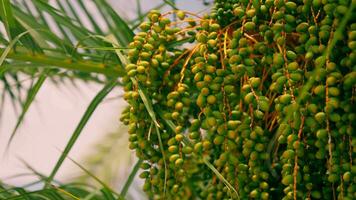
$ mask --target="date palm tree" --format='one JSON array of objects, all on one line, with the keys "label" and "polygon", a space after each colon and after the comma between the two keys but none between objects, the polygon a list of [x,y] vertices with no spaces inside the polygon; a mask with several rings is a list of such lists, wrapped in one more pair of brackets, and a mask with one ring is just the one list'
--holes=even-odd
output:
[{"label": "date palm tree", "polygon": [[[51,82],[55,84],[63,84],[66,80],[75,81],[94,82],[103,86],[87,108],[51,173],[47,175],[41,174],[32,169],[29,164],[25,164],[39,177],[39,181],[20,187],[16,187],[5,184],[0,179],[0,199],[124,199],[141,162],[139,160],[128,177],[121,192],[116,191],[79,164],[74,161],[85,173],[98,183],[99,187],[94,187],[84,183],[75,184],[69,183],[63,184],[56,182],[55,177],[59,169],[77,140],[83,128],[96,108],[114,87],[121,87],[120,77],[125,75],[122,57],[126,50],[126,46],[133,40],[134,32],[138,25],[145,17],[147,13],[142,12],[139,0],[131,2],[137,4],[137,14],[136,19],[130,20],[124,18],[105,0],[93,0],[89,1],[79,0],[56,0],[52,1],[40,0],[0,0],[0,115],[0,119],[6,117],[2,115],[4,106],[12,104],[14,109],[20,108],[16,125],[11,134],[7,147],[9,147],[28,110],[35,100],[38,93],[45,82]],[[174,1],[170,0],[162,0],[155,9],[160,9],[168,6],[176,10]],[[44,185],[45,187],[34,190],[27,189],[34,184]],[[23,80],[31,81],[30,88],[25,87]],[[5,102],[9,98],[12,102]]]}]

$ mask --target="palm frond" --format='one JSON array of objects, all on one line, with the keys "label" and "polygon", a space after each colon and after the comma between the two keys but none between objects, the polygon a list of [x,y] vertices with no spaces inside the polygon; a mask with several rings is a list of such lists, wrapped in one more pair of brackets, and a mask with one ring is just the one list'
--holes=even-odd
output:
[{"label": "palm frond", "polygon": [[[85,81],[94,81],[98,83],[106,82],[107,78],[113,76],[122,76],[124,71],[117,57],[113,50],[103,51],[102,48],[111,47],[108,43],[95,37],[89,37],[98,34],[103,35],[108,34],[108,31],[97,25],[99,19],[92,17],[89,10],[84,6],[83,2],[78,0],[81,10],[74,12],[71,2],[58,1],[62,7],[41,0],[25,1],[24,0],[18,1],[0,0],[0,23],[5,27],[5,31],[0,31],[0,84],[3,88],[2,97],[9,96],[14,108],[21,107],[24,102],[21,97],[23,89],[23,80],[34,79],[40,74],[43,68],[51,67],[51,73],[47,75],[50,81],[54,83],[62,82],[63,78],[68,79],[77,79]],[[94,29],[90,30],[83,25],[78,19],[70,17],[76,12],[81,13],[86,13],[86,17],[91,23],[96,25]],[[111,15],[102,17],[112,21],[111,16],[117,19],[119,15],[114,13],[111,9]],[[121,40],[117,41],[129,41],[131,38],[122,39],[126,35],[121,35]],[[6,105],[3,101],[7,98],[2,98],[1,105]],[[126,32],[130,31],[126,24]],[[105,8],[99,7],[95,8],[99,10]],[[128,42],[122,42],[123,47]],[[69,8],[70,12],[63,8]],[[81,47],[77,47],[80,41]],[[90,47],[101,47],[96,49]]]}]

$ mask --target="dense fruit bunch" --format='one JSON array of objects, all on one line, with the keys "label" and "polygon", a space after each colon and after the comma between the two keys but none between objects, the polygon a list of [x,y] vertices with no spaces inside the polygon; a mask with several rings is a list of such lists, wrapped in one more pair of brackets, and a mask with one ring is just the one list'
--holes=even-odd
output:
[{"label": "dense fruit bunch", "polygon": [[[153,10],[148,16],[149,21],[140,26],[142,32],[137,33],[128,53],[127,76],[122,80],[125,84],[125,99],[130,103],[120,119],[129,126],[130,148],[135,149],[138,157],[144,160],[140,177],[145,179],[144,189],[151,199],[344,199],[350,200],[356,198],[356,122],[355,92],[356,87],[356,0],[312,0],[296,1],[268,0],[264,1],[232,0],[217,0],[210,16],[201,17],[180,10],[162,14]],[[174,12],[179,20],[172,22],[168,16]]]}]

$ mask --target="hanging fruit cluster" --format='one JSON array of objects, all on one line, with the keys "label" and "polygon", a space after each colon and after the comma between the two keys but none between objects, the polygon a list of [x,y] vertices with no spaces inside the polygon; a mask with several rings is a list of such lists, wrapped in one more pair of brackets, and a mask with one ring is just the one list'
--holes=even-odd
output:
[{"label": "hanging fruit cluster", "polygon": [[[203,17],[185,11],[174,11],[162,14],[154,10],[148,15],[149,21],[142,23],[128,53],[127,76],[123,78],[126,99],[129,105],[120,119],[129,126],[130,148],[135,150],[138,157],[144,160],[140,177],[145,179],[144,190],[151,199],[284,199],[340,199],[351,200],[356,198],[356,107],[355,103],[356,85],[356,0],[305,0],[301,1],[271,0],[216,0],[214,8],[210,14]],[[171,21],[169,15],[174,13],[178,20]]]}]

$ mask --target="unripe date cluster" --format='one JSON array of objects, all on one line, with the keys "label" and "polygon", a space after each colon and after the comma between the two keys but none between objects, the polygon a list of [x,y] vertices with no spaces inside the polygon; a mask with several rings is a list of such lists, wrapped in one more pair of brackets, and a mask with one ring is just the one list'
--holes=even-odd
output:
[{"label": "unripe date cluster", "polygon": [[[244,0],[215,0],[215,6],[209,15],[202,17],[183,11],[174,11],[163,14],[155,10],[149,13],[147,22],[143,22],[133,41],[129,46],[128,57],[129,62],[126,66],[127,75],[123,79],[125,93],[124,97],[129,105],[122,114],[121,121],[129,127],[129,146],[143,162],[140,177],[146,180],[143,187],[150,199],[280,199],[285,200],[308,199],[355,199],[356,195],[356,128],[356,108],[355,104],[356,82],[356,0],[328,1],[324,0],[285,1],[275,0],[252,1]],[[178,20],[174,21],[168,17],[174,13]]]}]

